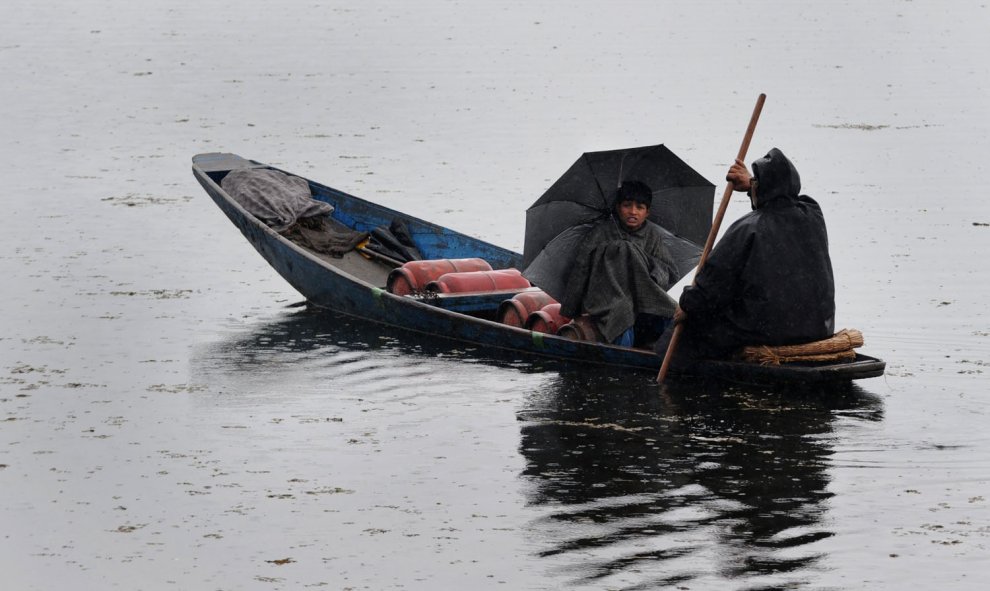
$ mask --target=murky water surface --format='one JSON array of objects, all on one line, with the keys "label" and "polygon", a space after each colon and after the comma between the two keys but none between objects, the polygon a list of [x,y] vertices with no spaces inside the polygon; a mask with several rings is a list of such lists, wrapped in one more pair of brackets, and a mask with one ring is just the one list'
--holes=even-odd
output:
[{"label": "murky water surface", "polygon": [[[990,128],[990,9],[982,2],[899,1],[806,3],[470,2],[126,2],[6,2],[0,10],[3,204],[7,212],[0,253],[3,330],[0,334],[0,560],[5,589],[981,589],[990,570],[990,493],[988,264],[990,213],[983,180]],[[828,218],[837,285],[838,324],[864,331],[867,351],[888,361],[888,375],[835,391],[815,392],[676,384],[661,394],[648,376],[543,365],[425,339],[298,306],[300,297],[261,260],[200,189],[188,170],[193,153],[231,150],[514,249],[522,249],[524,209],[583,151],[663,142],[720,187],[758,92],[769,94],[750,157],[777,145],[790,155]],[[728,220],[747,209],[736,199]]]}]

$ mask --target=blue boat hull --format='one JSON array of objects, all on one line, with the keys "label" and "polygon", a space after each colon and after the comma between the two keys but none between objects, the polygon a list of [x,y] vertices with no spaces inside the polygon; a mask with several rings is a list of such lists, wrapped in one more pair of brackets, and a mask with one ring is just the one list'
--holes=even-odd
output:
[{"label": "blue boat hull", "polygon": [[[476,316],[455,312],[411,297],[393,295],[364,275],[349,272],[332,260],[309,251],[275,232],[244,209],[220,187],[220,180],[230,169],[246,166],[272,168],[231,154],[200,154],[193,158],[193,174],[212,199],[270,265],[312,304],[341,313],[438,337],[522,354],[610,366],[657,370],[662,360],[652,351],[568,339],[514,327]],[[407,224],[425,258],[484,258],[495,268],[519,267],[522,258],[520,254],[310,181],[313,198],[332,204],[334,218],[352,228],[365,231],[399,220]],[[821,368],[767,368],[732,362],[718,362],[705,367],[702,373],[711,377],[756,377],[770,381],[835,381],[872,377],[883,374],[883,361],[860,355],[858,361]]]}]

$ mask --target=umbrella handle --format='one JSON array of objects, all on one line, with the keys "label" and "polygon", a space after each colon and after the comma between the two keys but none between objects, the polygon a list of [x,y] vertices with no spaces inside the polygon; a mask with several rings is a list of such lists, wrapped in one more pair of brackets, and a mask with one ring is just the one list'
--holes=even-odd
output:
[{"label": "umbrella handle", "polygon": [[[730,181],[726,187],[703,250],[700,256],[694,278],[692,282],[692,287],[713,246],[733,191],[733,186]],[[765,94],[761,93],[757,100],[736,159],[741,161],[745,159],[753,135],[766,98]],[[676,347],[683,331],[683,324],[676,324],[674,329],[659,372],[657,378],[657,383],[663,383]]]}]

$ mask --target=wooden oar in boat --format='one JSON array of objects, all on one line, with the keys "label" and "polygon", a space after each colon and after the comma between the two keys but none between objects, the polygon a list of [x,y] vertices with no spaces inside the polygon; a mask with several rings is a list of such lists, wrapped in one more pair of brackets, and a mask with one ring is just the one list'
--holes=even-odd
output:
[{"label": "wooden oar in boat", "polygon": [[[695,279],[702,268],[713,246],[733,191],[733,184],[729,181],[725,190],[695,271]],[[766,98],[765,94],[761,93],[758,98],[752,114],[736,159],[744,162],[753,135]],[[669,369],[669,366],[681,334],[683,330],[683,324],[677,324],[674,329],[659,372],[657,378],[658,384],[663,382]]]}]

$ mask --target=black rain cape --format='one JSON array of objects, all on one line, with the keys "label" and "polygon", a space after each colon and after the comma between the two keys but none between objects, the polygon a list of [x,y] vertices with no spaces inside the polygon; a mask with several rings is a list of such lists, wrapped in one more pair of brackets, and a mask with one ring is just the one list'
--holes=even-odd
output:
[{"label": "black rain cape", "polygon": [[756,187],[755,209],[732,224],[716,245],[695,280],[694,286],[685,288],[679,303],[686,315],[684,338],[695,345],[695,349],[712,357],[724,356],[744,345],[781,345],[811,342],[832,336],[834,332],[834,282],[824,217],[818,203],[800,193],[800,178],[793,164],[775,147],[764,157],[752,164]]}]

